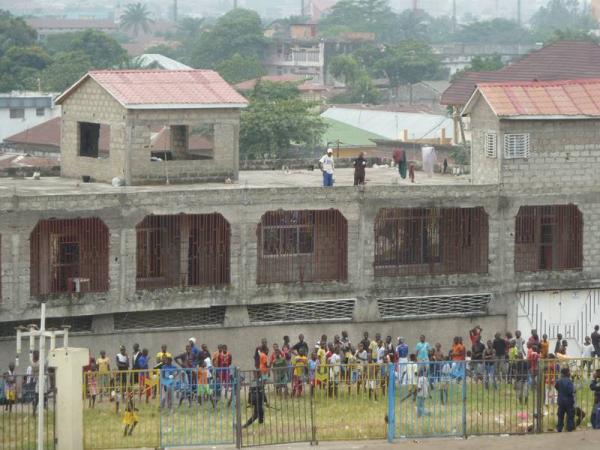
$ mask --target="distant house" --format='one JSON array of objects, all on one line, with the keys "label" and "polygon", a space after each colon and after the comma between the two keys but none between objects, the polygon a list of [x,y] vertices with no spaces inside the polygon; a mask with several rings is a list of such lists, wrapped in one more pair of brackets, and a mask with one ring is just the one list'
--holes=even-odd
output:
[{"label": "distant house", "polygon": [[[520,81],[540,81],[574,79],[600,78],[600,45],[590,41],[559,41],[531,53],[515,63],[496,71],[486,72],[466,72],[452,82],[442,95],[440,103],[454,108],[454,118],[455,134],[459,135],[460,112],[475,91],[477,84],[491,82],[498,83]],[[466,140],[470,140],[470,126],[467,120],[463,125],[463,131],[466,135]]]},{"label": "distant house", "polygon": [[110,20],[78,19],[41,18],[34,18],[30,19],[25,19],[28,25],[35,29],[38,34],[38,39],[43,40],[49,35],[70,32],[77,32],[89,30],[97,30],[108,33],[117,31],[118,25]]},{"label": "distant house", "polygon": [[5,138],[30,128],[60,114],[60,108],[56,107],[53,100],[56,94],[30,91],[12,91],[14,92],[0,94],[0,142]]},{"label": "distant house", "polygon": [[313,82],[302,76],[296,75],[269,75],[249,80],[243,81],[233,86],[238,92],[243,93],[253,90],[259,81],[265,81],[277,83],[283,83],[287,82],[297,84],[300,95],[305,101],[321,102],[326,98],[329,91],[325,86]]}]

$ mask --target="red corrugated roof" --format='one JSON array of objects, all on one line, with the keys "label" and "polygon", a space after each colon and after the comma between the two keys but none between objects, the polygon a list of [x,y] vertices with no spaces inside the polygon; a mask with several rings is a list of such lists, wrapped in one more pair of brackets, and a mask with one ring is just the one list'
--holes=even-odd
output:
[{"label": "red corrugated roof", "polygon": [[53,146],[59,148],[60,146],[61,134],[61,117],[56,117],[18,133],[15,134],[4,139],[4,142],[8,143],[42,145]]},{"label": "red corrugated roof", "polygon": [[57,98],[56,103],[60,104],[85,81],[88,77],[93,79],[121,104],[127,108],[203,108],[218,107],[231,108],[242,107],[247,104],[247,100],[221,78],[217,72],[209,70],[103,70],[101,71],[91,71]]},{"label": "red corrugated roof", "polygon": [[[589,80],[573,80],[534,82],[488,83],[478,84],[475,98],[479,93],[483,96],[496,115],[500,117],[545,117],[549,116],[562,117],[600,117],[600,79],[591,79]],[[470,110],[471,100],[465,109]]]},{"label": "red corrugated roof", "polygon": [[477,84],[489,82],[531,81],[538,80],[542,81],[557,80],[600,78],[600,45],[590,41],[560,41],[531,53],[520,60],[500,70],[491,72],[466,72],[453,82],[443,94],[441,100],[441,104],[460,106],[465,105],[475,90]]}]

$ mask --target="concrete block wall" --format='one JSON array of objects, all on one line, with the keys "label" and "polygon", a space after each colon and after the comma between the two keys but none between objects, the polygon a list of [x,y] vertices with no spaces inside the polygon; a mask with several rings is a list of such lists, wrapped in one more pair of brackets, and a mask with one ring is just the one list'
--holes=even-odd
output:
[{"label": "concrete block wall", "polygon": [[[62,106],[61,163],[61,176],[72,178],[79,178],[83,175],[90,175],[95,180],[109,182],[115,177],[125,177],[126,161],[127,135],[126,131],[128,126],[126,119],[127,112],[122,106],[92,79],[88,79],[74,92]],[[110,127],[109,158],[101,158],[83,157],[79,156],[79,131],[78,122],[87,122],[105,124]]]},{"label": "concrete block wall", "polygon": [[[239,162],[239,109],[151,110],[127,110],[92,79],[88,79],[66,99],[62,107],[61,176],[78,179],[83,175],[90,175],[95,181],[110,182],[115,177],[124,178],[128,184],[156,184],[165,183],[168,177],[170,183],[206,181],[224,181],[227,177],[237,181]],[[176,160],[163,163],[151,161],[150,126],[186,125],[190,127],[208,124],[214,126],[214,160]],[[110,145],[108,158],[79,157],[79,135],[78,122],[86,122],[106,124],[110,127]]]},{"label": "concrete block wall", "polygon": [[[487,184],[500,182],[500,163],[502,156],[502,137],[500,134],[500,125],[497,117],[489,107],[488,104],[480,99],[474,107],[470,117],[471,128],[472,174],[473,184]],[[496,133],[497,139],[497,158],[489,158],[486,153],[485,142],[485,133],[492,132]]]}]

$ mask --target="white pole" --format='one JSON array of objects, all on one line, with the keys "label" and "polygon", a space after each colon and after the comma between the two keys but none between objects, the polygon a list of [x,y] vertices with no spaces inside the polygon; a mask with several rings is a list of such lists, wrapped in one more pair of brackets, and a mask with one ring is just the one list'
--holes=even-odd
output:
[{"label": "white pole", "polygon": [[38,450],[44,450],[44,411],[45,373],[45,315],[46,313],[45,308],[46,306],[44,301],[41,305],[40,332],[39,353],[39,364],[38,387],[38,414],[37,447]]}]

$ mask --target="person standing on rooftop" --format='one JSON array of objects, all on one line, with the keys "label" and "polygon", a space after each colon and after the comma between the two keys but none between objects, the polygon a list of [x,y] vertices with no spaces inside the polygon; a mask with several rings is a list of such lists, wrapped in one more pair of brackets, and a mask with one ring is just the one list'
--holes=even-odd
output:
[{"label": "person standing on rooftop", "polygon": [[323,174],[323,187],[332,187],[334,182],[334,167],[333,150],[329,147],[326,154],[322,156],[319,162],[319,166]]}]

